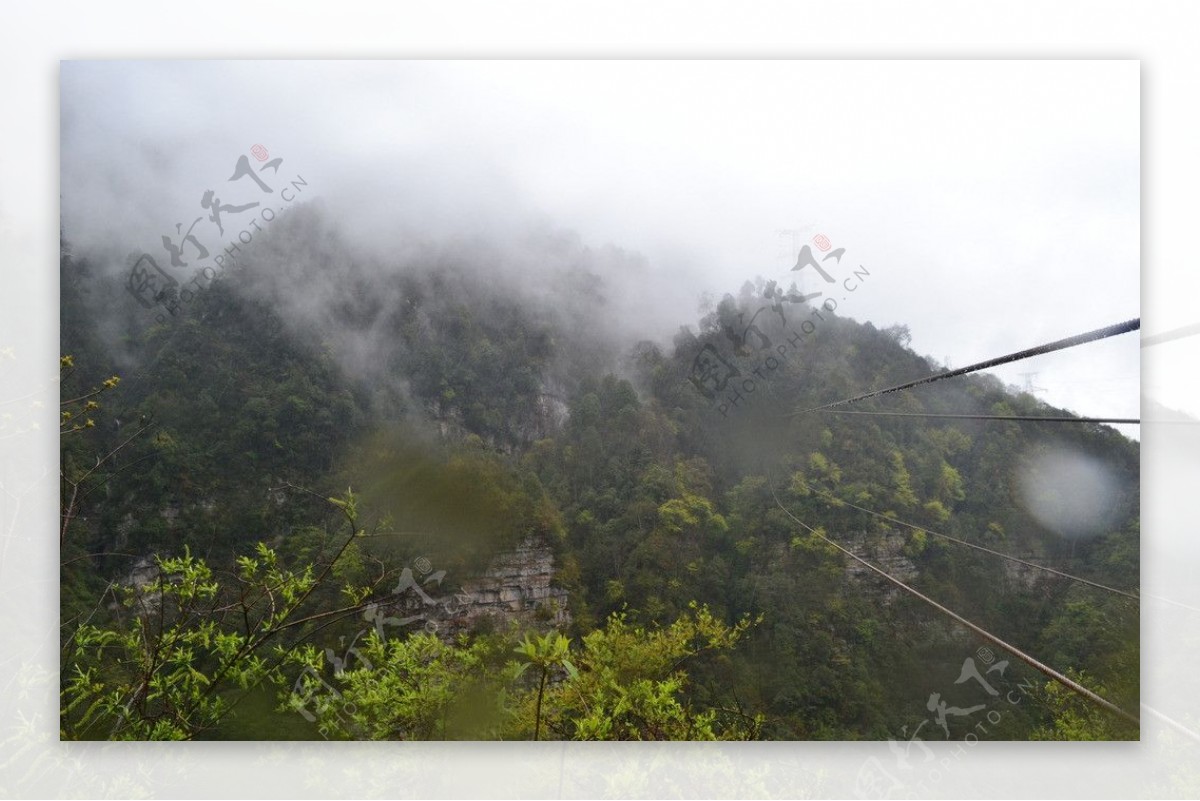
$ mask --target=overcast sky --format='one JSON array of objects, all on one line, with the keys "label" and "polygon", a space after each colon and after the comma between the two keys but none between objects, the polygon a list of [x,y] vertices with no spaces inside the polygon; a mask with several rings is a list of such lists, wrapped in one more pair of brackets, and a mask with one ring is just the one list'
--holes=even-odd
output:
[{"label": "overcast sky", "polygon": [[[733,292],[754,276],[784,278],[799,247],[821,233],[846,251],[838,278],[861,264],[871,273],[854,294],[838,293],[839,313],[879,325],[908,324],[914,350],[958,366],[1139,316],[1139,68],[1136,62],[734,62],[468,62],[64,62],[62,69],[62,206],[64,229],[77,250],[107,257],[154,248],[162,234],[198,215],[201,192],[224,185],[237,157],[258,143],[283,160],[279,175],[301,175],[363,244],[384,249],[401,245],[403,237],[509,237],[535,223],[574,230],[588,247],[611,245],[645,256],[646,290],[625,300],[651,336],[695,323],[700,296]],[[998,374],[1012,384],[1030,379],[1045,400],[1089,416],[1138,416],[1138,336],[1128,335],[1005,367]]]}]

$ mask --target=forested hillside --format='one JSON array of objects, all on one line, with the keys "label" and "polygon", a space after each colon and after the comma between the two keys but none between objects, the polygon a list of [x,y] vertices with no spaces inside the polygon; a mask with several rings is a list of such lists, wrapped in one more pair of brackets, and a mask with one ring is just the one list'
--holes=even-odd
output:
[{"label": "forested hillside", "polygon": [[[541,270],[533,281],[473,243],[394,254],[360,253],[318,207],[298,206],[219,280],[158,323],[123,291],[123,276],[64,247],[62,274],[63,429],[62,633],[64,738],[259,738],[898,739],[1057,739],[1136,739],[1137,728],[1070,692],[836,550],[826,537],[1130,711],[1138,702],[1139,446],[1107,426],[797,412],[939,370],[909,348],[904,327],[883,329],[800,304],[754,316],[775,288],[759,278],[682,327],[672,343],[647,341],[610,317],[605,271],[634,257],[548,236],[528,244]],[[522,617],[484,616],[458,626],[491,564],[525,543],[547,549],[568,609]],[[982,374],[966,376],[856,404],[855,410],[1070,416]],[[963,545],[973,544],[1093,582],[1083,583]],[[739,373],[723,386],[697,364]],[[1077,488],[1072,477],[1101,477]]]}]

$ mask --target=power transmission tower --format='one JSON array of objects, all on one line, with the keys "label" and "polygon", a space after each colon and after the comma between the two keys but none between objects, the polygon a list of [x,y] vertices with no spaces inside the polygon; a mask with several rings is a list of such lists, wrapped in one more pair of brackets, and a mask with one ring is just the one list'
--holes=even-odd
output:
[{"label": "power transmission tower", "polygon": [[[777,229],[777,235],[781,241],[778,256],[781,260],[791,261],[799,251],[802,238],[807,229],[790,228],[788,229]],[[783,241],[786,236],[788,241]]]},{"label": "power transmission tower", "polygon": [[1046,388],[1035,386],[1032,380],[1040,373],[1034,372],[1019,373],[1025,380],[1022,390],[1030,394],[1033,394],[1046,391]]}]

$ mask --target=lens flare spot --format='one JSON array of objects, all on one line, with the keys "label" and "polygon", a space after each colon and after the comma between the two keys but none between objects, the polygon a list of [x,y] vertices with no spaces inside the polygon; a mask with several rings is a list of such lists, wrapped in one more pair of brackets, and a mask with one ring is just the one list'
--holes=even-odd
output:
[{"label": "lens flare spot", "polygon": [[1102,462],[1081,453],[1061,450],[1037,455],[1028,460],[1017,482],[1021,505],[1044,527],[1070,539],[1088,538],[1105,532],[1114,519],[1118,504],[1117,483],[1110,470]]}]

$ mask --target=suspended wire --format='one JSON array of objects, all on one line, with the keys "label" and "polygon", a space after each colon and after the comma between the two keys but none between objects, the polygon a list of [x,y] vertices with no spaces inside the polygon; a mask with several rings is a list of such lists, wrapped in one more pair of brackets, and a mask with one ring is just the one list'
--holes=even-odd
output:
[{"label": "suspended wire", "polygon": [[1193,324],[1143,338],[1141,342],[1141,347],[1144,348],[1195,335],[1200,333],[1200,323]]},{"label": "suspended wire", "polygon": [[1111,587],[1026,560],[948,535],[931,530],[918,525],[885,515],[842,499],[804,482],[805,487],[816,494],[824,496],[837,504],[843,504],[881,519],[925,533],[929,535],[993,555],[1021,565],[1043,571],[1102,590],[1129,598],[1135,601],[1140,601],[1140,597],[1130,592]]},{"label": "suspended wire", "polygon": [[1140,317],[1128,321],[999,357],[964,367],[946,371],[891,387],[870,392],[842,400],[798,412],[791,413],[792,415],[823,410],[906,389],[944,379],[966,374],[1103,339],[1109,337],[1134,331],[1140,329]]},{"label": "suspended wire", "polygon": [[1138,718],[1016,647],[994,635],[925,595],[919,591],[872,564],[803,522],[782,505],[772,486],[772,493],[779,509],[803,528],[906,592],[923,601],[963,625],[989,642],[1003,649],[1043,674],[1090,701],[1136,725],[1140,725]]},{"label": "suspended wire", "polygon": [[1183,608],[1195,612],[1200,612],[1200,607],[1194,606],[1180,602],[1161,596],[1145,593],[1142,597],[1148,598],[1156,601]]},{"label": "suspended wire", "polygon": [[1200,743],[1200,734],[1144,703],[1139,706],[1150,713],[1155,717],[1161,720],[1192,739]]},{"label": "suspended wire", "polygon": [[1079,423],[1140,424],[1140,418],[1089,418],[1062,416],[981,415],[954,413],[911,412],[889,411],[864,411],[822,408],[814,411],[838,414],[909,417],[922,417],[960,419],[1050,422]]}]

